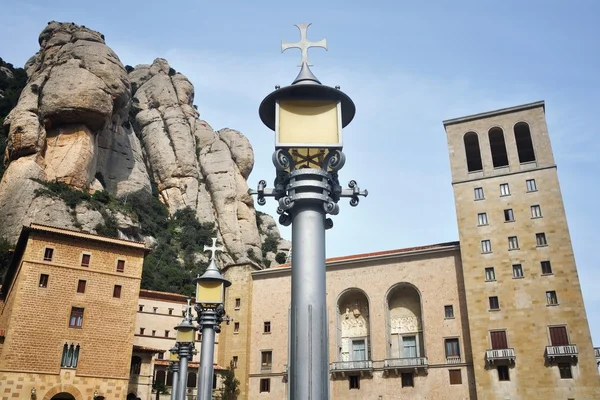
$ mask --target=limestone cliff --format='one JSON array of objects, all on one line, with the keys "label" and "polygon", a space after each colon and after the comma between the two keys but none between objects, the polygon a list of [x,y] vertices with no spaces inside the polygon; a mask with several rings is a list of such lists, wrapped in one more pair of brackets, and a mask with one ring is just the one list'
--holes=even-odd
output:
[{"label": "limestone cliff", "polygon": [[[276,254],[289,250],[289,243],[281,238],[271,217],[262,214],[258,219],[246,182],[254,163],[252,146],[244,135],[232,129],[213,130],[193,106],[194,87],[184,75],[178,73],[163,59],[156,59],[152,64],[125,68],[117,56],[106,44],[103,35],[90,29],[70,23],[50,22],[39,36],[40,50],[25,64],[28,80],[17,104],[4,121],[4,130],[8,136],[4,162],[7,167],[0,183],[0,236],[14,242],[22,225],[36,222],[95,232],[110,223],[115,225],[119,235],[155,243],[155,238],[145,237],[141,219],[129,214],[125,206],[108,207],[115,201],[92,202],[87,194],[106,192],[123,205],[135,197],[156,195],[165,204],[170,215],[189,206],[201,224],[214,225],[228,253],[223,262],[252,260],[259,263],[273,263]],[[81,191],[82,197],[73,202],[51,194],[45,181]]]}]

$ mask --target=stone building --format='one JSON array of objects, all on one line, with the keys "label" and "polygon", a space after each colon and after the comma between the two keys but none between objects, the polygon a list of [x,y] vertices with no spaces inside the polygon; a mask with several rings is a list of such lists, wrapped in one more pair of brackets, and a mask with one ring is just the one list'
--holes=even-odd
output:
[{"label": "stone building", "polygon": [[22,229],[11,264],[4,279],[0,292],[0,396],[4,399],[93,399],[124,399],[127,395],[143,259],[148,249],[141,243],[32,224]]},{"label": "stone building", "polygon": [[[599,350],[593,348],[545,119],[544,102],[539,102],[445,121],[460,241],[327,259],[327,301],[329,317],[330,399],[371,399],[426,398],[430,400],[600,399]],[[144,246],[140,244],[33,225],[22,232],[15,259],[0,293],[0,397],[37,390],[38,398],[50,400],[60,391],[71,393],[75,399],[90,399],[94,390],[107,398],[157,399],[151,385],[171,387],[168,349],[175,345],[175,326],[181,322],[185,296],[138,289]],[[217,372],[233,363],[240,386],[240,399],[287,399],[288,330],[292,265],[263,269],[252,263],[225,265],[223,275],[233,283],[227,290],[225,308],[232,320],[216,338],[215,367]],[[66,322],[72,307],[85,309],[82,329],[69,328]],[[199,356],[195,355],[189,367],[188,396],[194,396]],[[70,362],[79,348],[78,368],[58,368],[64,360]],[[113,270],[120,259],[126,260],[126,274]],[[122,286],[120,299],[109,298],[115,284]],[[77,293],[74,282],[88,281],[84,294]],[[55,249],[48,262],[43,260],[47,248]],[[221,384],[216,378],[213,386],[216,397]],[[88,267],[78,265],[90,253]],[[110,377],[105,366],[116,365]]]}]

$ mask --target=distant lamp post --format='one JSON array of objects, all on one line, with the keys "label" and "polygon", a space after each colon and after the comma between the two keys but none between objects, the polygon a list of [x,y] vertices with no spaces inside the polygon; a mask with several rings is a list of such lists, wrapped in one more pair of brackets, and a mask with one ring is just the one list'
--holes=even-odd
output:
[{"label": "distant lamp post", "polygon": [[36,392],[36,388],[32,388],[31,390],[31,394],[30,399],[34,400],[37,399]]},{"label": "distant lamp post", "polygon": [[282,88],[278,87],[263,100],[259,108],[259,114],[263,123],[275,132],[275,151],[272,158],[277,173],[274,188],[266,188],[266,182],[261,180],[256,191],[250,190],[249,194],[256,194],[259,206],[267,203],[265,197],[274,197],[278,202],[279,222],[285,226],[292,225],[292,280],[290,360],[289,366],[290,400],[316,399],[323,400],[329,399],[328,322],[326,306],[325,241],[325,230],[333,227],[333,222],[325,214],[337,215],[339,211],[338,201],[343,197],[349,197],[351,206],[359,204],[359,196],[367,196],[368,192],[360,190],[356,182],[351,181],[348,189],[341,189],[338,178],[338,172],[344,165],[342,129],[351,122],[355,114],[355,106],[352,100],[337,87],[324,86],[309,69],[308,51],[310,47],[328,48],[325,39],[318,42],[309,42],[305,36],[309,24],[298,24],[302,39],[296,43],[282,43],[282,51],[291,48],[298,48],[302,50],[301,71],[291,85]]},{"label": "distant lamp post", "polygon": [[180,369],[178,353],[179,351],[179,346],[177,342],[173,348],[169,349],[170,355],[170,367],[172,374],[171,400],[179,400],[178,394],[179,382],[179,373]]},{"label": "distant lamp post", "polygon": [[188,299],[188,305],[182,322],[174,328],[177,332],[176,337],[176,341],[177,353],[179,357],[179,381],[176,381],[174,376],[173,387],[177,386],[178,384],[176,400],[185,400],[186,396],[188,369],[188,362],[192,357],[195,352],[194,345],[195,332],[199,329],[193,324],[193,319],[191,311],[191,299]]},{"label": "distant lamp post", "polygon": [[[203,275],[199,276],[195,279],[196,287],[196,303],[195,308],[198,315],[197,321],[202,332],[201,356],[198,375],[197,400],[212,400],[212,388],[214,369],[213,363],[214,357],[214,351],[215,333],[220,333],[220,324],[224,319],[225,312],[224,308],[225,294],[225,288],[230,286],[231,282],[225,279],[220,272],[217,266],[215,257],[217,251],[223,251],[225,248],[216,246],[216,238],[213,238],[211,247],[204,246],[204,251],[212,251],[209,265]],[[229,318],[225,319],[229,324]]]}]

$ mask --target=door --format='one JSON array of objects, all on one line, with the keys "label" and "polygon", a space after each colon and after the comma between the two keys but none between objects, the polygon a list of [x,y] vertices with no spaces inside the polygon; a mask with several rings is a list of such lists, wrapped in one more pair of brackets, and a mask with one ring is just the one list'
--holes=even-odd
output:
[{"label": "door", "polygon": [[551,342],[552,346],[561,346],[568,345],[569,341],[566,328],[564,325],[559,327],[550,327],[549,329]]},{"label": "door", "polygon": [[508,348],[507,343],[506,332],[504,331],[495,331],[490,333],[492,348],[492,349],[497,350],[502,349],[506,349]]}]

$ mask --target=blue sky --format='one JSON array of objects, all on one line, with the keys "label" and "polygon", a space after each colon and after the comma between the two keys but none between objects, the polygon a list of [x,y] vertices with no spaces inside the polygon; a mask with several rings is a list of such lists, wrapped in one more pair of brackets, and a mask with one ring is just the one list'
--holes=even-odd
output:
[{"label": "blue sky", "polygon": [[[280,40],[295,41],[300,37],[294,23],[312,22],[308,35],[312,41],[327,37],[329,50],[311,49],[314,74],[326,85],[339,85],[356,102],[357,116],[344,132],[346,164],[340,175],[343,182],[354,179],[371,193],[355,209],[343,201],[333,229],[328,232],[328,257],[450,241],[458,238],[443,120],[544,99],[548,123],[594,343],[600,346],[600,276],[592,236],[600,223],[598,212],[600,140],[595,117],[600,109],[600,24],[596,23],[600,10],[598,1],[518,0],[492,1],[376,1],[366,2],[305,0],[301,2],[249,1],[117,1],[89,2],[55,0],[51,2],[31,1],[5,2],[0,33],[0,57],[20,67],[38,49],[37,36],[49,20],[78,23],[103,33],[124,64],[151,63],[155,57],[167,58],[172,67],[188,76],[196,87],[196,103],[203,118],[216,129],[227,127],[240,130],[251,140],[257,159],[249,182],[252,188],[261,178],[271,182],[275,173],[270,160],[274,142],[272,133],[258,119],[258,104],[277,85],[289,85],[297,73],[298,49],[280,53]],[[275,205],[271,201],[259,209],[274,215]]]}]

